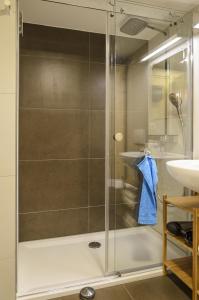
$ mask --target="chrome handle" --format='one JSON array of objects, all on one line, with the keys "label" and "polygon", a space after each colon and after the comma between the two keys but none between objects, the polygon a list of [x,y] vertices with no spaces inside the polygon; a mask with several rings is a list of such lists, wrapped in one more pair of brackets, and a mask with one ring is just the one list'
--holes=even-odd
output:
[{"label": "chrome handle", "polygon": [[123,133],[119,132],[118,132],[113,135],[113,139],[118,142],[121,142],[123,139]]}]

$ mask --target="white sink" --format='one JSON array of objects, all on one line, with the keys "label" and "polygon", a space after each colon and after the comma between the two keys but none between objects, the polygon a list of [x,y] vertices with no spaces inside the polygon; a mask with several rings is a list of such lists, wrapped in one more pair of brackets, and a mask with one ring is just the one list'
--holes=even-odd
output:
[{"label": "white sink", "polygon": [[[125,162],[130,165],[132,164],[134,160],[144,155],[144,152],[124,152],[120,153],[120,156],[124,161]],[[159,159],[163,160],[176,159],[182,159],[186,156],[184,156],[180,154],[164,152],[162,153],[157,153],[156,155],[152,155],[156,160]]]},{"label": "white sink", "polygon": [[199,192],[199,160],[173,160],[175,161],[170,161],[166,162],[168,171],[173,178],[185,187],[186,187],[192,190],[192,191]]}]

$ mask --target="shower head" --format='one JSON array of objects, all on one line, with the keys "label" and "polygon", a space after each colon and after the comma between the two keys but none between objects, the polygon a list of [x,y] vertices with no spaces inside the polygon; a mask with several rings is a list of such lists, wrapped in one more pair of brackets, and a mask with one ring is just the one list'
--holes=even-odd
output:
[{"label": "shower head", "polygon": [[146,28],[147,24],[146,22],[140,19],[136,18],[132,18],[130,19],[126,22],[123,25],[120,30],[121,32],[131,35],[136,35],[141,32]]},{"label": "shower head", "polygon": [[180,104],[179,101],[179,97],[174,93],[170,93],[169,95],[169,99],[172,104],[177,108],[175,109],[179,109]]},{"label": "shower head", "polygon": [[150,25],[145,21],[141,19],[134,17],[129,19],[121,26],[120,31],[126,34],[134,36],[138,34],[144,30],[145,28],[149,28],[156,31],[163,33],[165,35],[167,35],[168,34],[164,31],[160,29],[154,27]]},{"label": "shower head", "polygon": [[174,107],[176,108],[178,115],[179,119],[181,123],[182,128],[183,128],[183,124],[182,109],[182,99],[179,95],[174,93],[170,93],[169,96],[169,100]]}]

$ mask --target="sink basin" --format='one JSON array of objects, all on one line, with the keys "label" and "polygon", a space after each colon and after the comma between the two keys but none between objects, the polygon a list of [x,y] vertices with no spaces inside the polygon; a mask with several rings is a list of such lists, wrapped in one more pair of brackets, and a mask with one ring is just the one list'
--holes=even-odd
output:
[{"label": "sink basin", "polygon": [[[124,162],[130,165],[134,162],[133,161],[140,157],[144,155],[144,152],[122,152],[121,154],[120,152],[120,156],[124,161]],[[183,159],[184,157],[184,156],[180,154],[164,152],[165,153],[160,153],[152,156],[157,160],[162,159],[160,160]]]},{"label": "sink basin", "polygon": [[170,161],[166,162],[168,171],[173,178],[185,187],[186,187],[192,190],[192,191],[199,192],[199,160],[173,160],[175,161]]}]

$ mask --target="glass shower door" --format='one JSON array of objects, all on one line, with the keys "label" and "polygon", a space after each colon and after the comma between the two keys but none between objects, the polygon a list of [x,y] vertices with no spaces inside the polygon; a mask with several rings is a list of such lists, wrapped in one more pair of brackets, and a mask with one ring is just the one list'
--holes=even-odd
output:
[{"label": "glass shower door", "polygon": [[[191,74],[191,37],[187,34],[186,39],[176,44],[172,47],[149,59],[142,59],[152,52],[174,35],[170,31],[169,22],[147,18],[151,24],[155,23],[159,31],[148,29],[135,33],[127,21],[133,21],[134,26],[136,17],[122,12],[116,12],[113,18],[115,23],[115,32],[114,43],[110,49],[114,70],[111,75],[112,85],[111,93],[115,100],[111,102],[111,134],[110,163],[111,161],[109,204],[109,244],[114,234],[114,270],[121,273],[130,272],[160,266],[162,259],[162,197],[163,193],[183,195],[185,190],[180,184],[174,183],[172,178],[167,174],[166,165],[167,160],[191,157],[192,153],[192,115]],[[134,166],[136,159],[145,155],[144,149],[149,151],[155,159],[158,169],[159,183],[158,188],[157,211],[158,223],[153,226],[140,226],[137,221],[137,215],[139,204],[139,196],[141,184],[139,174]],[[184,125],[182,133],[181,122],[175,108],[171,106],[169,95],[174,88],[175,93],[179,92],[182,98],[182,105]],[[180,257],[184,253],[175,244],[169,243],[169,257]],[[171,220],[182,219],[187,221],[188,215],[179,214],[174,208],[169,208],[169,215]],[[191,27],[191,23],[186,20],[182,27]],[[186,140],[186,148],[181,147]],[[171,124],[173,118],[177,125]],[[138,16],[142,19],[146,21],[146,18]]]},{"label": "glass shower door", "polygon": [[[49,291],[85,283],[86,284],[103,279],[105,275],[108,245],[107,241],[108,223],[105,217],[105,208],[106,204],[105,191],[105,151],[105,133],[106,97],[106,70],[109,57],[106,52],[107,10],[93,9],[65,3],[46,1],[20,0],[20,8],[23,12],[24,24],[23,36],[20,36],[20,82],[19,113],[19,212],[18,274],[18,295],[23,295]],[[31,12],[37,9],[37,13],[33,17]],[[53,18],[56,14],[60,18]]]}]

